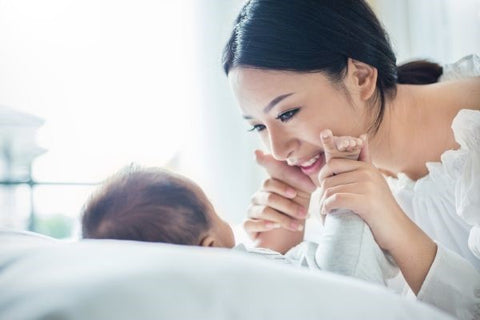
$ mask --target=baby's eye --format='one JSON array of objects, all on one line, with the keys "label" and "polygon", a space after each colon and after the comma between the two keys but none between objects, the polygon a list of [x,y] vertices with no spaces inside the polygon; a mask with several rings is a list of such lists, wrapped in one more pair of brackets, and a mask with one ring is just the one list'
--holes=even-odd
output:
[{"label": "baby's eye", "polygon": [[265,128],[265,126],[264,125],[256,124],[258,125],[253,125],[251,129],[247,130],[251,132],[253,131],[255,131],[259,132],[264,130]]},{"label": "baby's eye", "polygon": [[296,108],[291,110],[290,110],[283,113],[277,116],[276,119],[281,120],[279,121],[285,122],[289,121],[300,109],[301,108]]}]

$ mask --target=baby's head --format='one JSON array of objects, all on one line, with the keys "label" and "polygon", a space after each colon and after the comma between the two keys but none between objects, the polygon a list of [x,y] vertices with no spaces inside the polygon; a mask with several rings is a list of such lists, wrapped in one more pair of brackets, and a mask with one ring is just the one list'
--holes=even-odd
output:
[{"label": "baby's head", "polygon": [[103,183],[87,202],[83,208],[82,225],[83,238],[131,240],[189,245],[220,247],[226,247],[230,248],[234,246],[234,239],[231,227],[217,215],[212,205],[203,192],[195,183],[184,177],[159,168],[142,168],[130,167],[121,171]]}]

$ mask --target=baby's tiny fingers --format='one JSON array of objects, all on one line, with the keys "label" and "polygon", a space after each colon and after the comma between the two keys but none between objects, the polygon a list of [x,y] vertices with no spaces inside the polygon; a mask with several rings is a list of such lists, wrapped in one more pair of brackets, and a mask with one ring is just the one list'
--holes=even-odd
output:
[{"label": "baby's tiny fingers", "polygon": [[321,137],[321,141],[326,151],[335,151],[335,143],[332,131],[328,129],[326,129],[322,131],[320,135]]},{"label": "baby's tiny fingers", "polygon": [[350,141],[350,147],[353,151],[354,150],[361,148],[361,147],[363,143],[363,141],[361,139],[357,138],[352,138]]}]

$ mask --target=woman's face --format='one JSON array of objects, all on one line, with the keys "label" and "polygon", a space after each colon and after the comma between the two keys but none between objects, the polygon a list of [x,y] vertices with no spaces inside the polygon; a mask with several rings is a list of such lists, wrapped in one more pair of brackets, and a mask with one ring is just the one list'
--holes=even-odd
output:
[{"label": "woman's face", "polygon": [[289,165],[298,166],[318,185],[317,174],[325,162],[323,152],[323,148],[320,138],[320,132],[325,129],[329,129],[337,136],[358,136],[366,132],[367,128],[362,106],[355,102],[355,93],[347,93],[347,89],[339,84],[333,84],[323,73],[301,73],[286,71],[265,70],[239,67],[230,71],[229,80],[244,117],[250,124],[253,132],[257,132],[271,153],[277,160],[286,161]]}]

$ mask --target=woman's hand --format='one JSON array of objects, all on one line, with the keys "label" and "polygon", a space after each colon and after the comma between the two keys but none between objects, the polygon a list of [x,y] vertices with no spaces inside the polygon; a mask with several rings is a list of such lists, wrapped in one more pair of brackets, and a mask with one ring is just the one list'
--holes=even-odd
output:
[{"label": "woman's hand", "polygon": [[341,208],[352,210],[360,216],[369,226],[377,243],[384,249],[389,251],[398,265],[404,277],[414,293],[418,293],[435,258],[437,246],[418,226],[409,219],[399,206],[392,194],[386,181],[380,171],[370,163],[368,148],[368,141],[366,140],[360,156],[360,161],[344,159],[332,159],[319,171],[319,180],[321,184],[322,200],[321,214],[326,214],[334,209]]},{"label": "woman's hand", "polygon": [[362,218],[370,227],[377,243],[384,249],[389,250],[393,242],[398,239],[394,232],[397,228],[398,219],[402,217],[404,214],[393,196],[385,179],[380,172],[372,164],[355,160],[343,159],[332,159],[322,168],[319,174],[319,180],[321,183],[321,214],[326,215],[334,209],[342,208],[352,210]]},{"label": "woman's hand", "polygon": [[305,220],[307,216],[311,193],[316,188],[312,181],[297,168],[289,166],[284,162],[275,160],[271,155],[265,155],[260,151],[256,151],[256,159],[259,164],[265,168],[271,177],[265,180],[260,190],[255,193],[252,198],[251,204],[248,210],[248,217],[243,226],[252,239],[259,241],[261,246],[275,250],[280,252],[284,252],[300,242],[303,238],[303,231]]},{"label": "woman's hand", "polygon": [[292,231],[301,231],[303,228],[303,221],[307,217],[310,195],[304,192],[298,192],[290,186],[283,182],[274,178],[269,178],[264,181],[262,188],[253,195],[248,211],[248,220],[244,223],[245,228],[254,239],[256,233],[270,230],[278,228],[282,228]]},{"label": "woman's hand", "polygon": [[365,140],[364,148],[362,150],[359,161],[347,159],[331,159],[320,171],[318,177],[321,187],[321,214],[326,215],[334,209],[342,208],[351,210],[358,214],[370,227],[378,244],[384,249],[389,250],[399,238],[395,231],[398,230],[398,220],[403,219],[405,215],[395,200],[385,179],[379,170],[370,161],[368,150],[368,142]]}]

